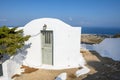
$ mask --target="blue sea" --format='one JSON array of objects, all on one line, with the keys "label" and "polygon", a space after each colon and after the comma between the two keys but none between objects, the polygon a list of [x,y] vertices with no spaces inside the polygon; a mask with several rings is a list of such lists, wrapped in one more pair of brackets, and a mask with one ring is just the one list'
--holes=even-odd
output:
[{"label": "blue sea", "polygon": [[107,34],[111,35],[116,34],[120,34],[120,27],[109,27],[111,28],[107,27],[82,27],[82,34]]}]

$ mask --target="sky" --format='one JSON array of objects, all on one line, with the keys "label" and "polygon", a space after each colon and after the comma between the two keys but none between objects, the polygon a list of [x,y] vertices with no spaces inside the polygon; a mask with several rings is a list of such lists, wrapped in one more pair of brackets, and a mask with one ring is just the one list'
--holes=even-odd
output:
[{"label": "sky", "polygon": [[57,18],[73,26],[91,27],[120,27],[120,0],[0,0],[0,26],[6,25],[9,26],[23,26],[29,22],[34,19],[50,17],[48,18]]}]

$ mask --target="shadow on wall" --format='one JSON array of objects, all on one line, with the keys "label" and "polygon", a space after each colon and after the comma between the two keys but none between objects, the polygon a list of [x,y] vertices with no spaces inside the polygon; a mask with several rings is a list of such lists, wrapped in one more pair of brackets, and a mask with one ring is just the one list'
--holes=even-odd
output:
[{"label": "shadow on wall", "polygon": [[120,65],[120,62],[119,61],[115,61],[110,58],[105,57],[101,57],[98,53],[94,51],[90,51],[93,55],[97,56],[98,59],[99,57],[100,62],[96,61],[90,61],[86,63],[97,71],[97,72],[93,74],[88,74],[86,78],[82,79],[85,80],[120,80],[120,76],[119,78],[120,74],[120,67],[119,69]]},{"label": "shadow on wall", "polygon": [[[31,44],[32,43],[30,43],[26,45],[21,49],[16,52],[18,53],[14,55],[11,59],[11,60],[16,62],[17,63],[21,64],[22,62],[26,57],[27,53],[27,49],[30,48]],[[0,64],[1,62],[1,64],[5,62],[6,60],[10,59],[10,56],[6,54],[4,54],[2,59],[1,57]]]},{"label": "shadow on wall", "polygon": [[4,75],[3,74],[2,69],[2,64],[0,64],[0,76]]},{"label": "shadow on wall", "polygon": [[[26,44],[23,48],[19,49],[15,55],[10,57],[10,55],[9,57],[6,53],[3,57],[1,61],[0,59],[1,64],[0,65],[0,76],[4,75],[2,76],[5,76],[2,78],[8,78],[4,80],[11,80],[11,77],[17,73],[20,74],[21,72],[20,67],[23,63],[23,62],[26,58],[27,53],[28,55],[27,49],[31,47],[31,43],[28,44]],[[0,79],[1,80],[1,77]]]},{"label": "shadow on wall", "polygon": [[26,58],[27,53],[28,55],[27,49],[30,48],[31,44],[32,43],[30,43],[26,45],[21,49],[19,50],[15,56],[12,56],[14,57],[10,60],[14,61],[19,64],[22,64],[23,60],[27,59]]}]

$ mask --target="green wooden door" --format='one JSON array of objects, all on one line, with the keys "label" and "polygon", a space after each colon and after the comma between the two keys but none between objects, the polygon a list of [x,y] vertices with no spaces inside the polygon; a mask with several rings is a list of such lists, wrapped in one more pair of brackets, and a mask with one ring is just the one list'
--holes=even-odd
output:
[{"label": "green wooden door", "polygon": [[42,45],[41,43],[42,47],[42,64],[46,64],[53,65],[53,46],[52,48],[53,44],[53,32],[51,31],[41,31],[41,37]]}]

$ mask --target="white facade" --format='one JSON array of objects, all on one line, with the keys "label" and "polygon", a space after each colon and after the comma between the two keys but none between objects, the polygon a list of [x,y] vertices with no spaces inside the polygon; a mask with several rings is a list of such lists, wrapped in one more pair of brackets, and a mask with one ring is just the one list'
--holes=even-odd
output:
[{"label": "white facade", "polygon": [[102,56],[107,57],[113,58],[112,59],[120,61],[120,56],[119,58],[120,54],[120,38],[107,38],[104,40],[99,44],[94,45],[94,49]]},{"label": "white facade", "polygon": [[77,67],[82,63],[84,63],[84,60],[81,54],[80,53],[80,38],[81,28],[79,27],[73,27],[57,19],[45,18],[41,18],[43,19],[36,19],[30,22],[26,25],[25,24],[24,31],[25,35],[31,35],[31,37],[28,42],[25,43],[27,44],[32,43],[30,47],[30,48],[27,49],[28,54],[27,55],[25,60],[24,61],[24,65],[27,65],[33,67],[40,67],[42,64],[42,54],[41,37],[41,32],[39,31],[43,30],[43,27],[45,23],[47,26],[46,32],[48,30],[53,31],[53,64],[54,68],[55,66],[59,67],[57,66],[66,67]]}]

